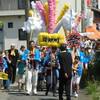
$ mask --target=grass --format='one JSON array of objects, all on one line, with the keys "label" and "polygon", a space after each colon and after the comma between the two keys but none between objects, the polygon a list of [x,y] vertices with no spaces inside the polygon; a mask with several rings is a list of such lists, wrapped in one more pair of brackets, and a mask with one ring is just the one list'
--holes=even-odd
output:
[{"label": "grass", "polygon": [[100,93],[92,93],[91,98],[93,100],[100,100]]},{"label": "grass", "polygon": [[100,88],[98,87],[99,85],[97,81],[93,82],[94,81],[91,81],[87,82],[86,92],[89,94],[92,100],[100,100]]}]

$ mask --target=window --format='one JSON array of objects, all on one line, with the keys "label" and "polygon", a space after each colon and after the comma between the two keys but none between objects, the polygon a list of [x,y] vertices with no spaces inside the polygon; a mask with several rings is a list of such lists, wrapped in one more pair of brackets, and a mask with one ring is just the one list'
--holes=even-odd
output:
[{"label": "window", "polygon": [[27,40],[27,33],[21,29],[18,30],[19,34],[19,40]]},{"label": "window", "polygon": [[8,28],[13,28],[13,22],[9,22],[8,24]]},{"label": "window", "polygon": [[0,31],[4,30],[3,29],[3,25],[0,25]]},{"label": "window", "polygon": [[99,18],[100,18],[100,13],[95,11],[94,12],[94,17]]},{"label": "window", "polygon": [[18,9],[24,9],[25,7],[25,0],[18,0]]}]

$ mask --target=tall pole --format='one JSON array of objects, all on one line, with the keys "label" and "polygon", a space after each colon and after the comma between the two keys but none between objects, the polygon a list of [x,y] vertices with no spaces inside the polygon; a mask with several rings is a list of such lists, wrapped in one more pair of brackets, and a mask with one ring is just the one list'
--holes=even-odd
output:
[{"label": "tall pole", "polygon": [[28,17],[28,13],[30,9],[30,0],[25,0],[25,19],[27,22],[29,15]]},{"label": "tall pole", "polygon": [[0,1],[0,9],[2,9],[2,4],[1,0]]},{"label": "tall pole", "polygon": [[8,8],[10,11],[11,5],[11,0],[9,0],[8,3]]},{"label": "tall pole", "polygon": [[[29,16],[28,11],[29,13],[30,7],[30,0],[25,0],[25,21],[27,21]],[[29,47],[30,35],[31,34],[27,33],[27,49]]]},{"label": "tall pole", "polygon": [[86,11],[87,7],[86,0],[81,0],[81,11],[84,16],[83,20],[82,21],[82,27],[81,31],[84,32],[85,32],[85,28],[86,24],[85,26],[86,22],[85,24]]},{"label": "tall pole", "polygon": [[77,6],[77,0],[75,0],[75,12],[77,12],[77,8],[78,4]]}]

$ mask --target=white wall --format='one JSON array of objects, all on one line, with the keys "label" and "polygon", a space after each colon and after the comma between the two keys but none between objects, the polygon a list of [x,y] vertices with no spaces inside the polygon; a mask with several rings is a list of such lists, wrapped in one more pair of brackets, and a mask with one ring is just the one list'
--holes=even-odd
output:
[{"label": "white wall", "polygon": [[[18,18],[18,16],[11,16],[7,17],[0,17],[0,21],[3,21],[5,23],[4,28],[4,32],[3,30],[4,34],[4,49],[9,49],[11,44],[13,43],[17,46],[15,47],[19,49],[21,45],[25,45],[26,47],[26,41],[19,41],[18,38],[18,29],[21,29],[23,27],[23,23],[25,18],[23,15],[21,18]],[[13,22],[13,28],[8,28],[8,22]]]}]

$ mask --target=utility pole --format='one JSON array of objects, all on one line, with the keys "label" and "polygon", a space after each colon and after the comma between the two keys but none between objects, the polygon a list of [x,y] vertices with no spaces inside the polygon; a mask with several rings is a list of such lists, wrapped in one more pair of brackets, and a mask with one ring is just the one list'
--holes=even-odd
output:
[{"label": "utility pole", "polygon": [[2,11],[2,4],[1,0],[0,1],[0,8]]},{"label": "utility pole", "polygon": [[28,13],[30,9],[30,0],[25,0],[25,21],[27,21],[29,16],[28,17]]},{"label": "utility pole", "polygon": [[85,25],[86,27],[85,23],[86,25],[86,11],[87,7],[86,0],[81,0],[81,12],[84,16],[83,20],[82,21],[82,27],[81,31],[84,32],[85,32],[85,27],[86,29]]},{"label": "utility pole", "polygon": [[78,7],[77,2],[79,1],[75,0],[75,12],[77,12],[77,5]]},{"label": "utility pole", "polygon": [[[30,0],[25,0],[25,21],[27,21],[29,16],[28,11],[29,13],[30,7]],[[30,34],[26,32],[27,34],[27,47],[28,49],[29,45]]]}]

